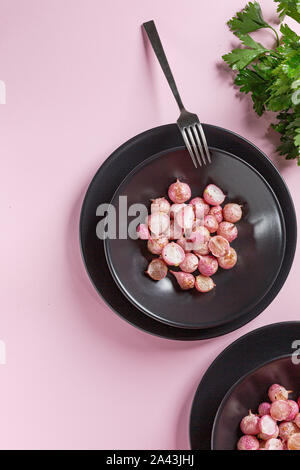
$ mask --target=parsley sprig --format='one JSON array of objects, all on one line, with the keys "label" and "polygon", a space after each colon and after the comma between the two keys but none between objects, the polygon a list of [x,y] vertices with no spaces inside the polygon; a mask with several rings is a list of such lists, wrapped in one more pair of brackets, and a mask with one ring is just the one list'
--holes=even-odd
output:
[{"label": "parsley sprig", "polygon": [[[223,56],[224,61],[236,72],[235,83],[243,93],[251,93],[254,109],[260,117],[265,111],[272,111],[277,113],[277,119],[271,126],[281,134],[281,144],[278,149],[281,155],[285,155],[287,159],[297,159],[300,166],[300,37],[286,24],[280,24],[281,39],[276,30],[264,20],[259,3],[255,1],[247,4],[243,11],[238,13],[228,23],[231,30],[241,40],[241,47],[235,49],[230,53]],[[278,5],[278,11],[281,21],[286,14],[300,23],[300,0],[275,0]],[[275,35],[276,43],[273,49],[267,49],[248,34],[260,29],[271,29]]]}]

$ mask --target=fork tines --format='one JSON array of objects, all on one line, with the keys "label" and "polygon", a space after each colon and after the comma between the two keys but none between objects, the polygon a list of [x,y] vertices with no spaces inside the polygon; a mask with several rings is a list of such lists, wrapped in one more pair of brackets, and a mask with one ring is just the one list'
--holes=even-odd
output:
[{"label": "fork tines", "polygon": [[203,129],[200,123],[195,122],[191,125],[185,126],[178,124],[180,128],[185,143],[195,167],[197,168],[197,162],[201,166],[211,162],[211,158],[206,139]]}]

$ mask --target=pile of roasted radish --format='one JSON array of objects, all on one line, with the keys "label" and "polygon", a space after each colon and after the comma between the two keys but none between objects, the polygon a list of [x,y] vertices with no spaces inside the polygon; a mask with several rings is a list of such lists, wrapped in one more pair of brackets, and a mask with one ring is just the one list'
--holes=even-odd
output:
[{"label": "pile of roasted radish", "polygon": [[[216,286],[212,278],[219,268],[226,269],[231,269],[237,264],[237,252],[229,245],[238,237],[238,230],[235,224],[242,218],[242,206],[235,203],[229,203],[222,207],[226,197],[222,190],[214,184],[209,184],[205,189],[202,197],[191,198],[191,189],[189,185],[178,180],[168,188],[169,201],[166,197],[155,198],[151,204],[151,212],[144,224],[140,224],[137,231],[140,239],[147,241],[147,246],[150,253],[159,256],[151,261],[146,272],[153,280],[159,281],[165,278],[170,267],[174,267],[170,272],[175,277],[181,289],[186,290],[195,288],[200,292],[209,292]],[[179,270],[173,269],[179,266]]]},{"label": "pile of roasted radish", "polygon": [[264,402],[259,405],[257,414],[254,414],[250,411],[248,415],[241,420],[240,428],[244,435],[239,440],[237,446],[238,450],[300,450],[300,415],[299,411],[300,403],[300,396],[297,402],[288,398],[291,392],[287,391],[284,387],[278,384],[274,384],[269,388],[268,395],[270,402]]}]

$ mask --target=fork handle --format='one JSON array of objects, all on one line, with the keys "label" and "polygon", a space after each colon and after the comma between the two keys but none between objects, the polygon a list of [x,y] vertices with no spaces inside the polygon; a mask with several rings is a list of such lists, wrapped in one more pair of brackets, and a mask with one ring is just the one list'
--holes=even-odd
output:
[{"label": "fork handle", "polygon": [[163,47],[157,30],[155,24],[153,20],[143,23],[144,27],[149,39],[153,49],[159,62],[173,94],[178,105],[181,112],[184,108],[184,106],[181,99],[171,70],[166,56]]}]

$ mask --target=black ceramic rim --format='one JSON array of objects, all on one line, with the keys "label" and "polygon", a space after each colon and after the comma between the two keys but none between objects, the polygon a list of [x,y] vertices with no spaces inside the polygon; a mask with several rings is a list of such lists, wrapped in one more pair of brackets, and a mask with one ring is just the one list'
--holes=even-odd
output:
[{"label": "black ceramic rim", "polygon": [[294,321],[271,324],[252,331],[238,339],[228,346],[212,363],[202,378],[195,394],[191,409],[189,429],[191,450],[211,450],[211,441],[214,422],[220,406],[225,403],[224,397],[241,381],[250,374],[264,365],[280,358],[289,356],[293,353],[292,346],[293,341],[300,338],[300,322]]},{"label": "black ceramic rim", "polygon": [[[223,150],[219,150],[226,155],[241,162],[244,165],[256,174],[262,181],[272,195],[276,203],[282,226],[283,250],[280,263],[272,282],[265,291],[263,296],[255,301],[254,308],[252,303],[249,310],[255,309],[271,289],[281,269],[286,250],[286,231],[285,222],[280,204],[276,195],[273,189],[263,176],[247,162],[235,155]],[[159,317],[158,315],[145,309],[143,305],[139,305],[131,294],[124,287],[116,272],[114,264],[112,262],[110,254],[110,250],[106,240],[104,240],[104,251],[110,272],[116,284],[125,297],[138,309],[144,314],[147,315],[155,320],[177,328],[194,328],[186,325],[179,325],[175,323]],[[169,153],[169,150],[164,150],[144,160],[127,175],[115,191],[110,203],[114,205],[113,203],[119,194],[123,192],[124,186],[131,177],[139,172],[140,169],[162,156]],[[229,322],[221,321],[216,321],[208,326],[195,325],[195,329],[207,329],[225,325],[227,323],[231,323],[249,313],[239,313],[239,315],[233,316]],[[182,149],[182,146],[177,149],[172,149],[172,153]],[[218,150],[210,145],[210,150]]]},{"label": "black ceramic rim", "polygon": [[[124,151],[138,145],[143,146],[147,145],[148,155],[145,155],[144,160],[160,150],[166,150],[183,147],[181,137],[176,124],[168,124],[144,132],[134,137],[115,150],[99,168],[89,186],[83,201],[80,217],[79,231],[80,245],[82,257],[89,278],[100,296],[113,311],[130,324],[149,334],[170,340],[191,341],[207,339],[220,336],[231,332],[245,325],[267,308],[283,286],[291,268],[295,254],[297,235],[297,227],[295,209],[288,189],[279,172],[269,158],[254,145],[246,139],[231,131],[213,125],[203,124],[204,131],[207,135],[210,145],[221,149],[224,136],[242,143],[260,155],[262,159],[263,164],[268,166],[270,177],[277,179],[285,198],[288,209],[288,240],[289,249],[285,256],[281,270],[273,286],[262,302],[259,309],[243,318],[219,327],[202,330],[176,328],[161,323],[142,314],[137,310],[132,315],[130,308],[122,310],[114,307],[113,303],[115,294],[120,291],[116,285],[114,295],[105,295],[97,286],[90,272],[83,243],[84,225],[84,215],[87,209],[87,201],[90,194],[93,190],[93,184],[100,174],[106,181],[112,164],[124,171],[123,179],[135,166],[121,160],[121,156]],[[120,181],[111,192],[111,196],[104,202],[109,202]],[[153,151],[148,147],[153,144]],[[99,239],[99,244],[104,244]],[[281,204],[282,210],[285,207]]]},{"label": "black ceramic rim", "polygon": [[254,373],[259,370],[263,368],[269,364],[273,363],[285,358],[292,357],[292,353],[288,354],[285,354],[267,361],[251,370],[245,374],[238,380],[232,385],[224,397],[219,407],[216,415],[214,421],[211,436],[211,449],[215,448],[214,447],[215,430],[219,420],[220,415],[222,412],[228,400],[234,391],[246,378]]}]

